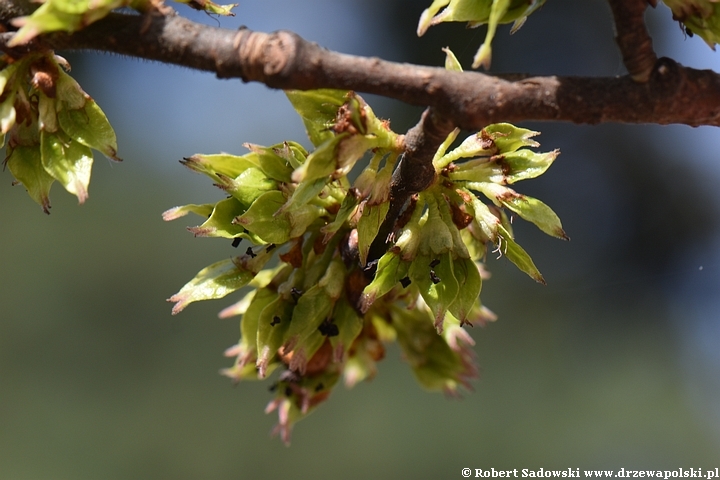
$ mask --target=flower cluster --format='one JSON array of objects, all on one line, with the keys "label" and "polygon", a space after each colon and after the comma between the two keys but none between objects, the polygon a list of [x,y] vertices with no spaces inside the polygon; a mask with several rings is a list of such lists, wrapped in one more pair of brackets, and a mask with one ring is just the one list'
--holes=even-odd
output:
[{"label": "flower cluster", "polygon": [[468,22],[468,27],[473,28],[484,24],[488,25],[485,40],[473,59],[473,69],[482,66],[486,69],[490,68],[491,58],[491,44],[499,24],[513,23],[512,34],[523,25],[529,15],[542,6],[546,0],[434,0],[430,6],[422,13],[417,30],[417,35],[422,37],[429,27],[445,22]]},{"label": "flower cluster", "polygon": [[689,35],[696,34],[702,38],[711,48],[715,49],[715,45],[720,41],[720,3],[714,0],[663,0],[672,11],[674,19],[682,23],[685,27],[686,31]]},{"label": "flower cluster", "polygon": [[[11,22],[19,29],[10,41],[9,47],[25,44],[41,34],[60,31],[69,32],[75,32],[105,17],[114,10],[122,8],[131,8],[141,13],[168,14],[173,11],[165,6],[163,0],[37,0],[41,5],[31,15],[16,18]],[[234,16],[232,10],[237,4],[220,5],[208,0],[176,0],[177,2],[186,4],[192,8],[212,14],[227,16]]]},{"label": "flower cluster", "polygon": [[50,208],[49,191],[55,181],[59,182],[82,203],[87,199],[93,157],[91,149],[98,150],[109,158],[119,162],[115,133],[101,109],[61,67],[70,68],[65,60],[50,53],[28,55],[19,60],[6,59],[0,66],[0,146],[7,140],[6,158],[4,162],[19,183],[23,184],[32,198],[48,213]]},{"label": "flower cluster", "polygon": [[[392,174],[403,147],[402,139],[353,92],[321,90],[286,93],[304,122],[314,149],[310,153],[297,143],[287,142],[270,147],[249,146],[247,155],[195,155],[182,161],[186,166],[209,177],[229,196],[215,204],[178,206],[164,213],[166,221],[194,212],[206,219],[201,225],[189,229],[196,235],[229,238],[237,248],[243,239],[251,243],[242,254],[207,267],[170,299],[175,314],[194,301],[219,298],[245,287],[251,287],[242,299],[221,312],[220,317],[240,315],[240,341],[225,353],[236,361],[221,372],[234,380],[261,379],[277,374],[271,388],[275,396],[266,411],[279,411],[278,433],[287,442],[293,425],[326,399],[341,377],[348,386],[374,376],[386,342],[396,341],[422,386],[453,394],[477,375],[471,338],[463,326],[494,320],[494,315],[480,304],[479,295],[485,271],[482,264],[489,244],[538,281],[543,279],[528,255],[514,240],[505,208],[532,222],[550,235],[566,238],[556,214],[540,201],[517,193],[507,185],[543,174],[559,152],[536,153],[526,147],[536,147],[532,132],[506,124],[491,125],[448,152],[459,132],[453,132],[440,148],[433,162],[437,175],[431,187],[409,199],[395,225],[389,248],[378,258],[372,258],[371,247],[389,210]],[[367,155],[369,164],[352,182],[348,176],[355,164]]]}]

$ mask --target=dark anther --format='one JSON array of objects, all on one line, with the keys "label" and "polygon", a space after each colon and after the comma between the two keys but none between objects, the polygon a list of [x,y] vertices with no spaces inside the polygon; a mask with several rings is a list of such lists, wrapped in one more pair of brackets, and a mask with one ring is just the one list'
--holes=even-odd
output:
[{"label": "dark anther", "polygon": [[288,386],[289,387],[286,387],[284,392],[286,397],[288,397],[292,396],[292,388]]},{"label": "dark anther", "polygon": [[333,323],[331,319],[325,319],[322,324],[318,327],[318,331],[323,335],[329,337],[333,337],[339,335],[339,330],[337,325]]},{"label": "dark anther", "polygon": [[253,252],[252,247],[248,247],[245,253],[251,257],[251,258],[255,258],[257,255]]},{"label": "dark anther", "polygon": [[274,326],[281,323],[281,318],[278,316],[274,316],[270,324],[272,326]]},{"label": "dark anther", "polygon": [[266,248],[266,252],[268,252],[268,253],[276,248],[276,245],[271,243]]},{"label": "dark anther", "polygon": [[234,238],[232,242],[232,247],[237,248],[240,244],[242,240],[241,236],[236,238]]},{"label": "dark anther", "polygon": [[267,389],[271,392],[272,392],[276,391],[279,385],[279,382],[274,382],[276,383],[271,384],[269,388]]},{"label": "dark anther", "polygon": [[318,384],[315,388],[315,392],[318,392],[325,388],[323,382],[319,383]]},{"label": "dark anther", "polygon": [[430,277],[433,284],[436,284],[440,283],[441,279],[437,276],[434,270],[430,270]]},{"label": "dark anther", "polygon": [[435,259],[429,264],[430,268],[434,268],[440,264],[440,259]]},{"label": "dark anther", "polygon": [[411,283],[411,281],[409,277],[407,276],[401,279],[400,278],[400,282],[403,287],[403,288],[407,288]]},{"label": "dark anther", "polygon": [[322,335],[329,336],[335,336],[339,334],[338,326],[333,323],[332,319],[325,319],[318,328],[318,330]]},{"label": "dark anther", "polygon": [[302,291],[294,287],[292,288],[291,289],[291,295],[295,303],[296,302],[297,302],[300,297],[303,293]]}]

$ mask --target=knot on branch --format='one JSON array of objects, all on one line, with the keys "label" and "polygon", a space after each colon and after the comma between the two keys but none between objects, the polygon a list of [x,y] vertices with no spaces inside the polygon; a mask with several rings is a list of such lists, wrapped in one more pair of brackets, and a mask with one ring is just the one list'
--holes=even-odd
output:
[{"label": "knot on branch", "polygon": [[264,82],[272,87],[272,78],[280,75],[293,62],[297,48],[297,38],[293,33],[285,31],[278,31],[270,34],[251,31],[243,27],[236,35],[232,45],[236,49],[242,72],[241,77],[244,82],[255,81]]},{"label": "knot on branch", "polygon": [[680,80],[680,66],[672,59],[666,57],[662,57],[656,61],[651,70],[651,78],[652,82],[666,89],[670,90],[670,89],[674,90]]}]

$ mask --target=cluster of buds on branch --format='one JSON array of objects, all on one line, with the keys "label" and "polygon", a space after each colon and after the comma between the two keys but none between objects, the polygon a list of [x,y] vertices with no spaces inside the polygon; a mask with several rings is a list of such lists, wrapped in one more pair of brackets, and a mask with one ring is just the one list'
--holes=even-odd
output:
[{"label": "cluster of buds on branch", "polygon": [[[193,212],[207,219],[200,225],[189,229],[197,236],[230,238],[237,247],[244,238],[253,244],[241,255],[215,263],[203,270],[171,298],[176,314],[193,301],[219,298],[248,286],[251,290],[238,302],[222,311],[222,318],[240,314],[240,341],[226,352],[236,363],[222,372],[234,380],[263,379],[280,370],[272,389],[276,394],[267,409],[279,411],[278,433],[288,442],[292,425],[324,401],[342,376],[348,386],[374,376],[386,342],[397,341],[420,383],[426,388],[454,394],[477,375],[471,338],[463,326],[481,324],[496,318],[479,301],[488,245],[541,283],[543,278],[526,252],[514,240],[506,209],[536,224],[542,231],[566,239],[558,218],[543,202],[517,193],[508,185],[542,174],[553,162],[559,152],[537,153],[529,148],[538,146],[531,131],[506,124],[491,125],[450,149],[460,131],[454,130],[438,150],[433,161],[436,176],[428,189],[411,196],[401,211],[380,258],[372,258],[370,249],[390,208],[392,173],[404,148],[402,136],[391,131],[388,123],[377,118],[362,98],[352,92],[323,90],[286,93],[304,122],[314,149],[311,153],[292,141],[269,147],[247,145],[251,152],[245,155],[195,155],[182,161],[186,166],[209,177],[230,196],[214,204],[178,206],[164,213],[166,221]],[[367,155],[367,167],[351,181],[353,166]]]}]

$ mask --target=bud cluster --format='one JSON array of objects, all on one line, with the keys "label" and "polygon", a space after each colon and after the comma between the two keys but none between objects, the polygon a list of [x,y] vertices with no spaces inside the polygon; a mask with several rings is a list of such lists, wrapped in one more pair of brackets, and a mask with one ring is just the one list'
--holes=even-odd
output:
[{"label": "bud cluster", "polygon": [[[60,31],[69,32],[75,32],[103,18],[113,11],[124,7],[131,8],[141,13],[160,14],[173,14],[173,10],[164,5],[163,0],[39,0],[40,6],[27,16],[15,18],[11,23],[19,29],[8,44],[12,47],[25,44],[41,34]],[[220,5],[208,0],[175,0],[179,3],[184,3],[196,10],[200,10],[212,14],[227,16],[234,16],[232,10],[237,4]]]},{"label": "bud cluster", "polygon": [[[543,203],[515,192],[507,185],[543,174],[558,153],[538,154],[526,148],[537,146],[532,132],[505,124],[491,125],[448,152],[459,132],[453,132],[434,157],[435,181],[428,189],[412,197],[398,219],[389,249],[378,259],[369,258],[369,251],[389,210],[392,177],[403,142],[355,93],[329,90],[286,93],[304,122],[314,149],[311,153],[295,142],[287,142],[269,147],[246,145],[250,152],[245,155],[194,155],[181,162],[194,171],[207,175],[228,197],[214,204],[178,206],[164,213],[166,221],[194,212],[206,219],[201,225],[189,229],[197,236],[229,238],[237,248],[244,239],[252,243],[241,255],[209,265],[170,299],[175,314],[194,301],[220,298],[249,286],[243,298],[220,313],[220,317],[241,316],[239,342],[225,352],[236,361],[221,372],[235,381],[275,377],[271,389],[275,396],[266,410],[279,412],[277,431],[287,443],[293,425],[325,400],[341,376],[348,387],[374,376],[386,342],[396,341],[420,383],[426,388],[454,394],[477,375],[471,338],[463,326],[484,323],[496,317],[478,302],[488,243],[538,281],[543,279],[525,251],[514,242],[505,208],[532,222],[551,235],[566,238],[556,215]],[[355,164],[367,154],[369,165],[352,181],[348,176]]]},{"label": "bud cluster", "polygon": [[61,67],[70,68],[65,60],[50,53],[29,55],[14,61],[8,58],[0,66],[0,146],[7,142],[5,164],[19,183],[23,184],[32,198],[48,213],[50,208],[49,193],[52,183],[59,181],[67,191],[77,196],[80,203],[86,201],[93,159],[91,149],[98,150],[110,159],[119,161],[115,133],[101,109]]},{"label": "bud cluster", "polygon": [[663,0],[672,11],[674,19],[680,22],[685,26],[685,31],[691,36],[695,33],[702,38],[711,48],[715,49],[715,45],[720,41],[720,3],[714,0]]},{"label": "bud cluster", "polygon": [[429,27],[445,22],[467,22],[469,28],[474,28],[484,24],[488,25],[485,39],[473,60],[473,69],[482,66],[487,70],[490,66],[492,53],[491,44],[499,24],[513,23],[511,33],[517,31],[524,23],[528,16],[544,4],[546,0],[434,0],[430,6],[421,14],[417,30],[417,35],[422,37]]}]

